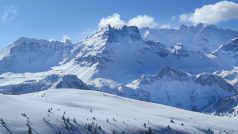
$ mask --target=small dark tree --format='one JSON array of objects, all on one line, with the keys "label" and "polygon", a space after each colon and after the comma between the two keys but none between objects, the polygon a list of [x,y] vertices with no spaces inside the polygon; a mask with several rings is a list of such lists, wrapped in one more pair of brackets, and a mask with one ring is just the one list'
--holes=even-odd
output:
[{"label": "small dark tree", "polygon": [[167,128],[170,129],[172,128],[168,125]]},{"label": "small dark tree", "polygon": [[65,125],[65,129],[67,129],[68,131],[69,127],[67,123],[66,122]]},{"label": "small dark tree", "polygon": [[70,122],[69,118],[66,119],[67,123],[71,123]]},{"label": "small dark tree", "polygon": [[143,125],[146,129],[146,123],[145,123]]},{"label": "small dark tree", "polygon": [[1,118],[0,121],[2,125],[6,125],[5,120],[4,122],[3,118]]},{"label": "small dark tree", "polygon": [[93,134],[98,134],[96,129],[94,129]]},{"label": "small dark tree", "polygon": [[92,131],[91,127],[93,127],[89,124],[87,127],[88,131],[92,132],[90,131]]},{"label": "small dark tree", "polygon": [[76,123],[77,123],[76,119],[74,117],[73,122]]},{"label": "small dark tree", "polygon": [[65,120],[65,116],[63,114],[62,119],[63,120]]},{"label": "small dark tree", "polygon": [[27,134],[32,134],[32,129],[29,125],[28,127],[28,131]]},{"label": "small dark tree", "polygon": [[58,134],[62,134],[60,130],[56,133]]},{"label": "small dark tree", "polygon": [[149,127],[148,132],[148,134],[152,134],[152,130],[151,127]]},{"label": "small dark tree", "polygon": [[112,134],[116,134],[116,130],[115,132],[114,128]]}]

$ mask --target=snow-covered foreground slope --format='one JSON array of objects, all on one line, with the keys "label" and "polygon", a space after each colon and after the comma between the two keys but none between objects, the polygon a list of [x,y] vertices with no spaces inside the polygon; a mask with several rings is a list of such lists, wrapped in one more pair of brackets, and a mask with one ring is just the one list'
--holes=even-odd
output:
[{"label": "snow-covered foreground slope", "polygon": [[64,133],[62,134],[95,133],[113,133],[113,131],[117,133],[144,133],[151,128],[153,132],[158,133],[212,133],[210,132],[219,133],[228,133],[233,134],[238,133],[237,125],[238,121],[237,117],[221,117],[193,112],[179,109],[163,105],[144,102],[128,99],[105,93],[87,90],[67,89],[50,89],[50,90],[29,94],[15,96],[11,95],[0,95],[0,100],[1,104],[0,111],[0,130],[1,134],[17,133],[18,134],[31,132],[41,134]]}]

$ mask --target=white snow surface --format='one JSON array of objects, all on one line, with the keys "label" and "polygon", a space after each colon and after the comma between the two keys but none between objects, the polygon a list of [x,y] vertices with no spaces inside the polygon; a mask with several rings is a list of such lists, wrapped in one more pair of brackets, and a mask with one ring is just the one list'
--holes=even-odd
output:
[{"label": "white snow surface", "polygon": [[[102,134],[115,132],[118,133],[143,133],[150,128],[156,133],[194,133],[198,134],[209,133],[224,133],[233,134],[238,133],[237,125],[238,121],[237,117],[221,117],[183,110],[168,106],[129,99],[101,92],[87,90],[71,89],[52,89],[35,93],[20,95],[0,95],[0,100],[1,104],[0,111],[0,118],[4,120],[4,124],[0,123],[0,130],[1,134],[15,133],[20,134],[27,133],[29,126],[32,128],[33,133],[44,134],[50,134],[59,132],[66,134],[77,134],[81,133],[84,134],[96,132]],[[88,125],[92,125],[91,130],[93,131],[88,131]],[[66,121],[61,118],[64,116]],[[69,124],[67,121],[69,117]],[[65,127],[67,123],[68,128]],[[98,128],[100,125],[101,129]]]}]

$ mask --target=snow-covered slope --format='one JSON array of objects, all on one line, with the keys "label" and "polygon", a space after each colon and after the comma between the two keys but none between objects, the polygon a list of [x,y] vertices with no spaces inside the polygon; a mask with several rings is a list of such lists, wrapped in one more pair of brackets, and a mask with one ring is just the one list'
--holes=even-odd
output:
[{"label": "snow-covered slope", "polygon": [[237,117],[230,118],[228,117],[221,117],[193,112],[162,105],[138,101],[124,98],[113,95],[100,92],[85,90],[63,89],[52,89],[46,91],[18,96],[6,95],[0,95],[0,100],[1,104],[0,111],[0,130],[1,134],[17,133],[18,134],[31,132],[41,134],[63,133],[64,134],[80,134],[78,133],[89,134],[94,133],[105,134],[118,133],[116,134],[131,133],[145,133],[151,130],[156,133],[194,133],[198,134],[209,133],[224,133],[233,134],[238,133],[237,123],[238,123]]},{"label": "snow-covered slope", "polygon": [[232,39],[238,37],[238,32],[231,30],[227,29],[227,30],[219,28],[213,25],[199,24],[195,26],[191,26],[181,25],[179,29],[154,29],[144,28],[140,30],[141,34],[145,36],[145,38],[159,41],[165,44],[169,47],[179,42],[185,45],[189,50],[205,52],[208,53],[213,51],[223,44],[226,43]]},{"label": "snow-covered slope", "polygon": [[51,67],[55,66],[60,64],[60,62],[63,62],[64,58],[68,56],[73,46],[74,45],[70,42],[65,42],[53,41],[41,40],[30,38],[20,38],[0,53],[0,73],[9,72],[19,73],[30,72],[34,72],[47,71],[51,69]]}]

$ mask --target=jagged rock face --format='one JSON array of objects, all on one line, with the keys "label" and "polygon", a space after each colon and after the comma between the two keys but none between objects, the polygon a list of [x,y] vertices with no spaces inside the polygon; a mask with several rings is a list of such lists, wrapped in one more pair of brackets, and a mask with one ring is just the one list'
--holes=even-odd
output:
[{"label": "jagged rock face", "polygon": [[41,40],[26,38],[20,38],[20,39],[16,41],[1,53],[1,57],[0,62],[1,73],[6,72],[22,73],[25,72],[37,72],[50,70],[53,66],[59,65],[60,62],[64,60],[64,58],[68,56],[69,53],[72,48],[72,44],[66,44],[62,42],[54,41]]},{"label": "jagged rock face", "polygon": [[167,48],[166,48],[164,44],[162,44],[159,42],[155,42],[150,40],[146,40],[145,43],[149,46],[140,52],[146,53],[146,51],[153,52],[157,54],[161,57],[167,57],[170,53]]},{"label": "jagged rock face", "polygon": [[157,73],[157,77],[164,78],[162,77],[167,77],[173,80],[176,80],[185,81],[190,79],[190,75],[180,70],[172,68],[173,67],[166,66],[162,66],[158,74]]},{"label": "jagged rock face", "polygon": [[222,88],[223,89],[227,90],[227,91],[236,93],[233,86],[231,85],[223,79],[220,77],[216,75],[208,73],[203,73],[199,75],[198,76],[196,80],[196,82],[204,86],[211,86],[216,85]]},{"label": "jagged rock face", "polygon": [[108,29],[104,34],[104,38],[105,37],[107,38],[107,42],[109,43],[116,42],[120,42],[124,40],[129,41],[133,41],[131,42],[141,40],[141,38],[138,28],[134,26],[129,26],[131,27],[124,26],[120,29],[116,29],[112,28],[109,24]]},{"label": "jagged rock face", "polygon": [[230,115],[237,116],[238,114],[238,97],[237,95],[235,96],[229,97],[221,100],[217,103],[213,105],[210,109],[215,109],[216,114],[221,115],[227,115],[232,116]]},{"label": "jagged rock face", "polygon": [[224,44],[221,48],[221,50],[225,51],[229,51],[236,52],[238,51],[238,38],[234,39],[229,43],[225,45]]},{"label": "jagged rock face", "polygon": [[58,88],[69,88],[84,89],[89,89],[89,87],[75,75],[64,75],[57,83],[55,87]]},{"label": "jagged rock face", "polygon": [[189,56],[188,52],[185,48],[181,43],[177,43],[172,49],[172,53],[178,56],[187,57]]}]

